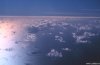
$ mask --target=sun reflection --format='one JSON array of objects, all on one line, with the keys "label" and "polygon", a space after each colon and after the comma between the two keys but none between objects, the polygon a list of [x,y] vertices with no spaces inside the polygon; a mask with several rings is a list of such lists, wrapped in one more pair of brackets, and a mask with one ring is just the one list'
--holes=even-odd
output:
[{"label": "sun reflection", "polygon": [[7,22],[3,22],[5,23],[0,23],[0,49],[4,49],[12,46],[12,44],[11,43],[14,38],[14,35],[13,34],[15,33],[16,29],[14,26],[16,24],[9,22],[11,23]]},{"label": "sun reflection", "polygon": [[18,43],[16,46],[15,41],[20,39],[22,32],[22,28],[23,30],[22,25],[22,24],[16,22],[18,21],[14,22],[16,21],[9,21],[5,20],[4,22],[0,21],[0,65],[16,65],[14,64],[18,65],[22,65],[23,58],[19,56],[22,56],[22,54],[20,50],[21,50],[20,47],[19,45],[18,47]]}]

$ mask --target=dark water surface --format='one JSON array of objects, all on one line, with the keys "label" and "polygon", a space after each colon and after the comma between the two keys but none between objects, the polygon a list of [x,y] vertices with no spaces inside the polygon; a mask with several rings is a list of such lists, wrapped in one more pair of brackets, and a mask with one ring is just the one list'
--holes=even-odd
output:
[{"label": "dark water surface", "polygon": [[86,63],[100,63],[100,18],[75,18],[67,17],[49,16],[36,16],[31,17],[0,17],[0,65],[86,65]]}]

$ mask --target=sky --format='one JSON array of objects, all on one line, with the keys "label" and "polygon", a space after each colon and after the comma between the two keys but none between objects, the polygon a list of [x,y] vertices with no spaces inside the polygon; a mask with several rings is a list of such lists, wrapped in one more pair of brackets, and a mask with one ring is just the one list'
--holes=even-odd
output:
[{"label": "sky", "polygon": [[100,0],[0,0],[0,16],[98,16],[99,18],[100,14]]}]

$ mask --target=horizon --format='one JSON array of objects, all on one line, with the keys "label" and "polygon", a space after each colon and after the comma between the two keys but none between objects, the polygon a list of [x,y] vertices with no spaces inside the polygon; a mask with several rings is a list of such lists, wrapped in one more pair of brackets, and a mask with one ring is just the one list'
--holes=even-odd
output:
[{"label": "horizon", "polygon": [[100,16],[0,16],[1,17],[60,17],[73,18],[100,18]]}]

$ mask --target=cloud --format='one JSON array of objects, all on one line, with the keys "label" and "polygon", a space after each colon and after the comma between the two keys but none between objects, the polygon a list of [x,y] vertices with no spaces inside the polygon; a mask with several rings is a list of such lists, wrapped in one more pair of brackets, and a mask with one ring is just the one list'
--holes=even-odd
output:
[{"label": "cloud", "polygon": [[62,50],[66,51],[70,51],[72,49],[66,48],[62,48]]},{"label": "cloud", "polygon": [[81,35],[77,35],[76,33],[72,33],[73,37],[74,38],[75,38],[77,43],[88,43],[89,41],[90,40],[85,40],[88,38],[96,35],[96,34],[89,32],[85,32]]},{"label": "cloud", "polygon": [[47,56],[52,57],[63,57],[62,53],[55,50],[56,49],[51,49],[51,50],[47,55]]},{"label": "cloud", "polygon": [[24,41],[35,41],[36,39],[36,34],[27,34],[25,37]]},{"label": "cloud", "polygon": [[60,42],[65,42],[63,38],[63,37],[56,35],[55,37],[55,41],[56,40]]}]

